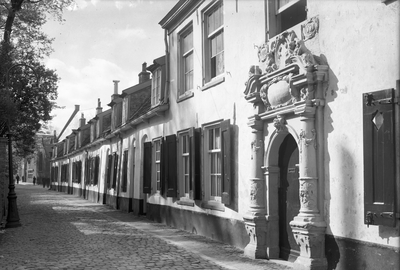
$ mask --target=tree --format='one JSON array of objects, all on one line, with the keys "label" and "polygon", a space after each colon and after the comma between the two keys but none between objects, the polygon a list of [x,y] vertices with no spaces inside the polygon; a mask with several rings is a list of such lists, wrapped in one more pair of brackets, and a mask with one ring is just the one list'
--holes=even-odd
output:
[{"label": "tree", "polygon": [[55,101],[57,97],[57,85],[59,78],[54,70],[47,69],[42,62],[44,58],[52,52],[52,39],[42,32],[42,27],[50,17],[62,22],[62,11],[74,1],[72,0],[0,0],[0,28],[3,32],[0,48],[0,134],[6,123],[14,136],[14,145],[18,155],[26,156],[33,152],[35,147],[34,135],[41,128],[41,124],[51,119],[51,110],[57,106]]}]

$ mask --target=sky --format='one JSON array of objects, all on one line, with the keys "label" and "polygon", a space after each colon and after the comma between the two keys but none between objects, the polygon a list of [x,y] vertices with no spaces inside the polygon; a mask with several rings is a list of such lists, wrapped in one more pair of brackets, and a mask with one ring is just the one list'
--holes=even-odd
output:
[{"label": "sky", "polygon": [[66,130],[62,133],[61,140],[73,130],[79,127],[79,119],[83,113],[87,122],[94,117],[99,97],[104,111],[111,108],[106,104],[110,103],[114,88],[113,80],[119,80],[119,94],[123,90],[138,83],[138,76],[145,61],[150,66],[155,59],[165,54],[164,31],[158,23],[178,1],[174,0],[75,0],[75,4],[63,12],[64,23],[60,23],[52,20],[47,22],[43,30],[49,37],[56,38],[52,45],[54,52],[45,61],[45,65],[51,69],[55,69],[59,77],[57,105],[64,108],[52,110],[53,119],[50,123],[51,129],[56,130],[58,136],[72,114],[76,105],[80,105],[80,110]]}]

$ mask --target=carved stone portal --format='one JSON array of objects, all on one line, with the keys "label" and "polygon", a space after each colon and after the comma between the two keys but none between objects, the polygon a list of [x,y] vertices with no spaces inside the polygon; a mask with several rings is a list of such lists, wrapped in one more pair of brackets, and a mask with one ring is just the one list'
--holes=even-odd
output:
[{"label": "carved stone portal", "polygon": [[[249,179],[249,211],[244,217],[247,232],[250,238],[250,243],[245,249],[245,255],[254,258],[278,258],[279,254],[279,221],[277,186],[279,173],[277,152],[286,134],[290,132],[292,136],[298,140],[299,154],[299,189],[300,209],[298,214],[290,223],[294,237],[300,248],[300,254],[295,263],[294,269],[327,269],[324,246],[326,224],[323,217],[323,197],[324,191],[322,186],[324,174],[323,169],[324,164],[323,141],[320,135],[324,134],[323,112],[322,108],[325,104],[324,98],[328,80],[328,67],[322,63],[322,58],[313,55],[306,45],[311,46],[318,41],[306,41],[318,37],[319,25],[318,17],[314,17],[301,26],[301,33],[296,33],[292,28],[270,39],[265,43],[258,47],[259,66],[254,66],[250,70],[245,92],[246,99],[257,107],[259,113],[248,119],[258,122],[256,131],[252,130],[253,135],[251,171]],[[259,169],[262,165],[269,170],[263,179],[259,173]],[[266,151],[259,151],[258,145],[266,146]],[[290,130],[286,121],[290,122]],[[260,121],[264,129],[259,127]],[[265,164],[259,163],[266,160]],[[265,208],[261,205],[265,202]],[[257,126],[252,123],[251,127]]]}]

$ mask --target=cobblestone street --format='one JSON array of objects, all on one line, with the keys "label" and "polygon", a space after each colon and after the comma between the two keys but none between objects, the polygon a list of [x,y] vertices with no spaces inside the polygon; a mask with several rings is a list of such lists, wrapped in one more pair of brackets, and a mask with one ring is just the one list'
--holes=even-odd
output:
[{"label": "cobblestone street", "polygon": [[292,269],[288,266],[264,260],[252,260],[244,257],[241,250],[220,243],[206,238],[149,221],[144,217],[136,217],[131,214],[118,211],[103,205],[93,203],[75,196],[48,190],[40,186],[26,185],[16,185],[17,200],[21,227],[1,230],[0,237],[0,269],[177,269]]}]

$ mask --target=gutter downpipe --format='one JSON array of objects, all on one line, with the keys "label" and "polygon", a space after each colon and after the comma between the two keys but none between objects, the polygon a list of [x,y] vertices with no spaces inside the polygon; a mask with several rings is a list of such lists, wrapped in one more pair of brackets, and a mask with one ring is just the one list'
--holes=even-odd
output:
[{"label": "gutter downpipe", "polygon": [[169,85],[170,81],[169,74],[169,54],[168,37],[167,29],[165,29],[164,34],[165,49],[166,59],[166,78],[165,93],[165,97],[163,98],[167,98],[168,101],[169,99]]},{"label": "gutter downpipe", "polygon": [[121,170],[122,158],[123,158],[122,154],[123,142],[123,138],[122,138],[120,133],[118,133],[118,136],[120,140],[120,144],[119,148],[120,155],[119,155],[120,157],[118,161],[119,162],[118,167],[118,176],[117,174],[118,179],[117,186],[116,185],[117,193],[116,204],[116,208],[119,209],[119,198],[121,186]]}]

